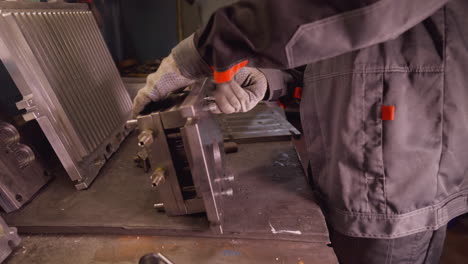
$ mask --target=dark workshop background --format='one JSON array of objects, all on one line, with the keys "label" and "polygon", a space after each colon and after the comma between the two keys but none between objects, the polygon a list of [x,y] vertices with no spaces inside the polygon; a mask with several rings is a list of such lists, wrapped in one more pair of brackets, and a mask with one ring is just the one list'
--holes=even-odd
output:
[{"label": "dark workshop background", "polygon": [[173,47],[182,39],[190,35],[203,25],[207,23],[212,13],[218,8],[236,1],[237,0],[160,0],[156,1],[152,0],[95,0],[94,2],[98,10],[101,17],[100,26],[113,56],[114,60],[117,62],[128,59],[135,59],[141,62],[162,58],[168,55]]}]

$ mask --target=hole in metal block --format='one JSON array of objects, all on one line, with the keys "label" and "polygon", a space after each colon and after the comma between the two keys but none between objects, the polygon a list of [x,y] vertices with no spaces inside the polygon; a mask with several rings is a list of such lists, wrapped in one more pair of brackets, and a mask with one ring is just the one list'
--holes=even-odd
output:
[{"label": "hole in metal block", "polygon": [[113,152],[113,148],[111,144],[108,144],[106,147],[106,152],[108,153],[112,153]]}]

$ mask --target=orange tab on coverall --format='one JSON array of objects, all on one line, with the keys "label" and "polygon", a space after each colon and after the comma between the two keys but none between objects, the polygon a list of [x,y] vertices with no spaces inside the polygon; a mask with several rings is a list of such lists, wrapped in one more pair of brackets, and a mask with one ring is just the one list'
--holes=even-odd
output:
[{"label": "orange tab on coverall", "polygon": [[247,60],[241,62],[240,63],[235,65],[228,70],[226,71],[221,72],[217,72],[213,66],[213,77],[216,83],[218,83],[218,84],[227,82],[231,81],[238,71],[247,65],[249,61]]},{"label": "orange tab on coverall", "polygon": [[382,115],[382,120],[387,121],[393,121],[395,118],[395,106],[382,106],[382,112],[381,117]]}]

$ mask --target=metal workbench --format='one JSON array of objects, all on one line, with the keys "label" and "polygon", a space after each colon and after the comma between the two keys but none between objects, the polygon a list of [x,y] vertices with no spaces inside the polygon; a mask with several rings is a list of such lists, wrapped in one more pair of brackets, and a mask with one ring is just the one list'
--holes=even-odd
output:
[{"label": "metal workbench", "polygon": [[[151,187],[149,175],[143,174],[140,169],[134,167],[132,159],[137,147],[134,133],[123,144],[121,149],[112,158],[89,190],[77,192],[64,173],[59,173],[50,185],[46,188],[29,204],[19,211],[4,216],[7,223],[18,228],[20,234],[54,233],[67,234],[104,234],[166,235],[216,237],[209,229],[207,219],[203,214],[177,217],[169,217],[153,208],[157,196]],[[303,173],[292,144],[287,141],[246,144],[239,145],[239,152],[227,155],[227,164],[237,177],[233,186],[235,195],[227,199],[225,211],[225,237],[232,238],[272,239],[326,243],[328,239],[324,218],[315,202],[302,174]]]}]

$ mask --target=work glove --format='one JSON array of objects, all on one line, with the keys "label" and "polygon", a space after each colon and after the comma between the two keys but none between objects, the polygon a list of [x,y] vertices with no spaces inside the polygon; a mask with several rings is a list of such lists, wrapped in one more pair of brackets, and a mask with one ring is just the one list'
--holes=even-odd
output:
[{"label": "work glove", "polygon": [[259,70],[255,68],[245,67],[238,71],[238,72],[234,77],[232,81],[218,84],[213,94],[216,103],[211,105],[210,108],[213,113],[220,113],[229,114],[241,112],[247,112],[254,108],[265,96],[268,86],[267,80],[264,74]]},{"label": "work glove", "polygon": [[158,70],[154,73],[148,75],[146,84],[143,88],[139,90],[134,100],[132,113],[135,119],[145,107],[145,106],[151,102],[156,102],[165,98],[173,92],[192,84],[196,81],[185,77],[181,73],[172,55],[172,54],[163,60]]},{"label": "work glove", "polygon": [[[197,80],[214,75],[211,67],[204,62],[199,55],[194,44],[193,35],[177,45],[169,56],[163,60],[158,70],[154,73],[148,76],[146,85],[136,95],[132,109],[134,119],[144,110],[145,106],[151,102],[156,102],[162,100],[172,93],[182,88],[184,88],[192,84]],[[262,72],[255,68],[246,67],[239,70],[232,80],[229,82],[218,84],[213,94],[216,103],[209,106],[213,113],[226,113],[247,112],[257,105],[264,97],[268,86],[266,78]]]}]

